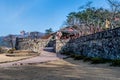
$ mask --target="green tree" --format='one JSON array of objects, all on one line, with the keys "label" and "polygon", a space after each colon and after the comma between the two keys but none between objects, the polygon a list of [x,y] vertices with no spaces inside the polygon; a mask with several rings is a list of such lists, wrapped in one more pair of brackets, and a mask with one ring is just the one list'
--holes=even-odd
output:
[{"label": "green tree", "polygon": [[49,34],[53,33],[53,32],[52,28],[47,29],[45,30],[45,34]]},{"label": "green tree", "polygon": [[73,12],[69,13],[67,17],[67,21],[68,25],[75,25],[76,23],[76,12]]},{"label": "green tree", "polygon": [[[68,14],[66,22],[68,26],[77,26],[80,30],[80,31],[84,33],[85,32],[92,33],[88,31],[91,31],[90,30],[94,32],[100,31],[104,29],[106,30],[105,23],[106,25],[106,20],[108,20],[109,21],[111,25],[109,27],[113,26],[112,27],[112,28],[119,27],[120,25],[120,19],[119,21],[120,17],[120,1],[116,0],[108,0],[109,3],[111,7],[110,6],[111,10],[102,8],[96,8],[91,6],[92,2],[89,1],[84,5],[80,7],[78,12],[72,12]],[[84,26],[81,26],[82,23]]]}]

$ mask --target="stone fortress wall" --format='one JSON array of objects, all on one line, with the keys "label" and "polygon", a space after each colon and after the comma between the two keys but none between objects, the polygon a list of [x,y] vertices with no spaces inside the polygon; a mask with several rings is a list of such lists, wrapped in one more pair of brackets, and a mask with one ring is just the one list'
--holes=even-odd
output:
[{"label": "stone fortress wall", "polygon": [[77,54],[84,55],[90,57],[97,57],[109,59],[120,59],[120,28],[116,28],[116,29],[109,30],[101,32],[100,32],[93,34],[85,36],[80,37],[76,39],[66,40],[56,40],[56,46],[55,48],[57,53],[60,52],[58,53],[68,52],[73,54]]},{"label": "stone fortress wall", "polygon": [[90,57],[97,57],[109,59],[120,59],[120,28],[116,28],[116,29],[109,30],[89,35],[80,37],[76,39],[66,40],[59,40],[59,39],[54,41],[54,42],[50,43],[51,41],[49,40],[51,39],[33,39],[35,40],[27,39],[17,39],[16,44],[17,44],[16,47],[17,49],[30,50],[37,52],[40,52],[41,50],[42,49],[48,45],[49,43],[53,45],[54,49],[55,49],[56,53],[60,53],[67,52],[74,54],[79,54],[84,55]]},{"label": "stone fortress wall", "polygon": [[16,44],[16,48],[19,50],[29,50],[34,51],[40,53],[40,52],[44,47],[48,46],[48,45],[50,41],[49,39],[29,39],[19,38],[18,40],[17,38]]}]

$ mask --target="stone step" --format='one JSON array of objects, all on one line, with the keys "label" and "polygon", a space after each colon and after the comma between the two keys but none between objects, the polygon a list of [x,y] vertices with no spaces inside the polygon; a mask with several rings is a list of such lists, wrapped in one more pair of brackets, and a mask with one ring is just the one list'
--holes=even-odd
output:
[{"label": "stone step", "polygon": [[42,50],[46,51],[51,52],[55,51],[54,50],[54,48],[52,47],[46,47]]}]

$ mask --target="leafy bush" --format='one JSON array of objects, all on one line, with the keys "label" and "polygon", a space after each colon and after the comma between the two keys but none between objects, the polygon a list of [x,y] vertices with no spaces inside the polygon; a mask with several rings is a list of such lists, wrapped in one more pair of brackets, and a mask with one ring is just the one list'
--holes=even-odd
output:
[{"label": "leafy bush", "polygon": [[120,68],[120,60],[112,60],[112,62],[110,66],[119,66]]}]

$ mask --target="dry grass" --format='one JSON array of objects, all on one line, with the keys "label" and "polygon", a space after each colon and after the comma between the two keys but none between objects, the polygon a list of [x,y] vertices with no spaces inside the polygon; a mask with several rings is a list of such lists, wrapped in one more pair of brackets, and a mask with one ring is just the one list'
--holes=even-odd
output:
[{"label": "dry grass", "polygon": [[7,54],[0,54],[0,63],[10,62],[15,61],[17,61],[23,59],[30,58],[30,56],[17,57],[10,57],[5,55]]},{"label": "dry grass", "polygon": [[106,64],[102,65],[104,64],[99,64],[97,65],[91,64],[87,62],[84,63],[83,61],[74,61],[73,59],[69,58],[64,60],[60,59],[58,60],[45,63],[33,65],[28,66],[24,66],[11,68],[6,68],[0,69],[0,80],[120,80],[120,75],[119,77],[120,72],[120,68],[118,67],[110,67],[110,66]]},{"label": "dry grass", "polygon": [[[16,53],[11,54],[6,53],[2,54],[0,54],[0,63],[4,63],[9,62],[17,61],[25,59],[30,58],[34,56],[36,56],[38,55],[36,53],[32,53],[29,51],[16,51]],[[16,56],[13,55],[15,54]],[[6,56],[7,55],[9,56]],[[35,55],[35,54],[36,54],[36,55]]]}]

